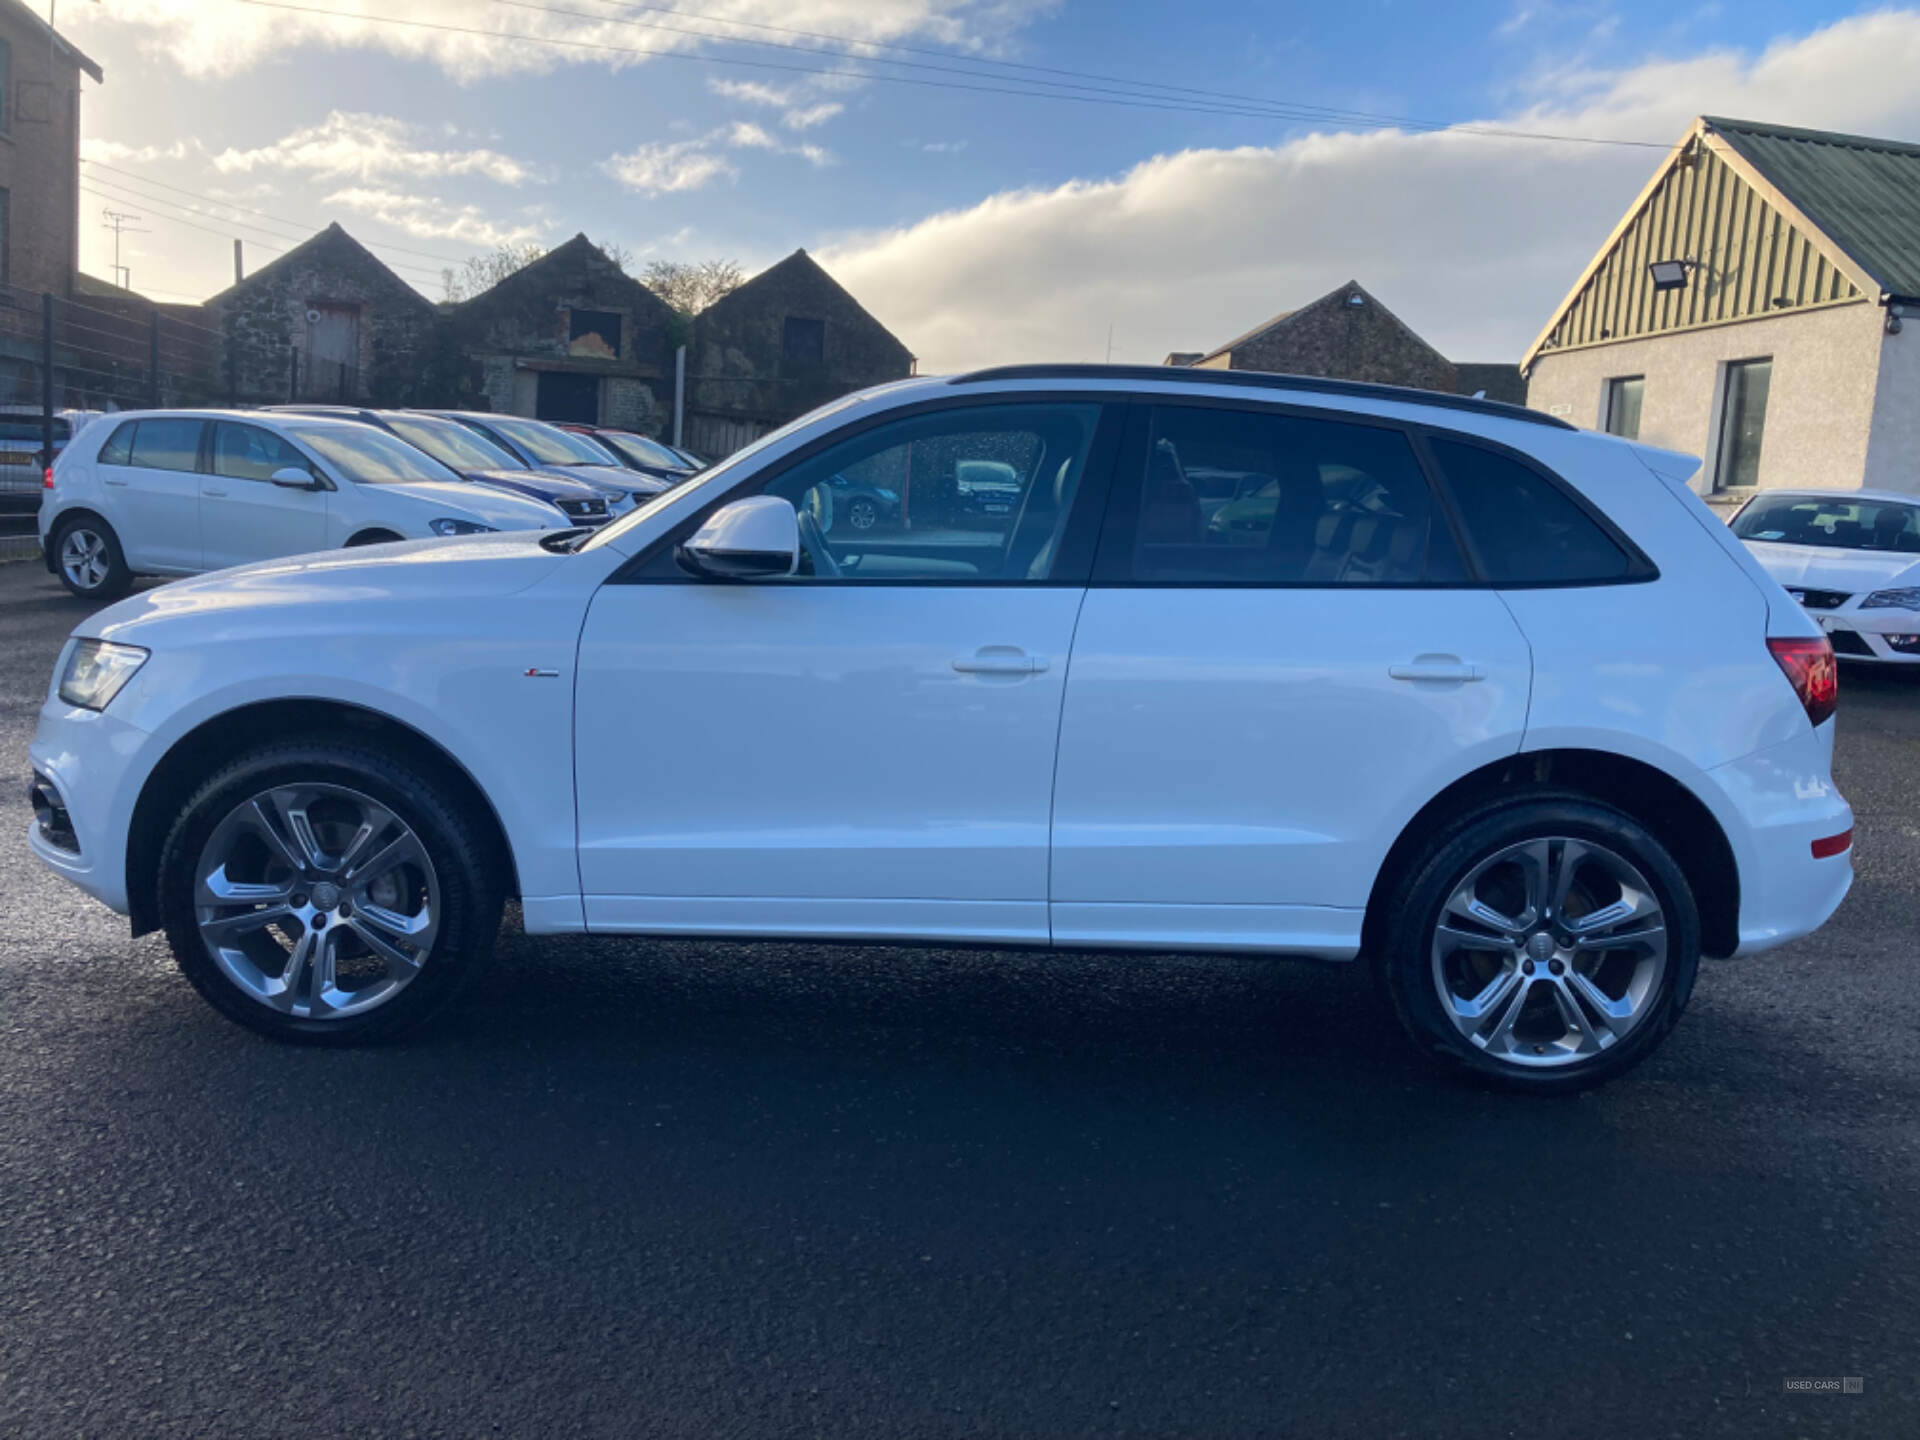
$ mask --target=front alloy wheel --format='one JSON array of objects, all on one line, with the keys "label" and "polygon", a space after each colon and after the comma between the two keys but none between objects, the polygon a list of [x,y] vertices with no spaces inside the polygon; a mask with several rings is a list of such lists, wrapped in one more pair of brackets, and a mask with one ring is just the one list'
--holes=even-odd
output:
[{"label": "front alloy wheel", "polygon": [[199,933],[213,962],[241,992],[274,1010],[307,1020],[350,1016],[386,1003],[411,983],[431,954],[438,929],[439,884],[433,863],[415,832],[386,808],[358,791],[335,785],[305,784],[267,789],[234,807],[207,838],[197,869],[196,917]]},{"label": "front alloy wheel", "polygon": [[161,918],[180,968],[203,997],[231,1019],[278,1038],[336,1045],[390,1037],[421,1023],[457,992],[488,958],[499,925],[508,863],[480,799],[449,769],[403,744],[346,742],[331,736],[275,742],[242,755],[213,775],[189,798],[162,846],[156,889]]}]

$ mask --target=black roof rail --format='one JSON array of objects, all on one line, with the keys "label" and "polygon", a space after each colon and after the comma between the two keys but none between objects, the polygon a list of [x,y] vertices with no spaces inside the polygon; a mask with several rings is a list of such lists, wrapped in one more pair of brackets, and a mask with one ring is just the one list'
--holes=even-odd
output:
[{"label": "black roof rail", "polygon": [[1385,384],[1245,370],[1223,370],[1168,366],[1063,363],[1014,365],[988,368],[952,377],[948,383],[956,385],[1001,380],[1109,380],[1234,386],[1271,391],[1281,389],[1394,402],[1469,412],[1567,430],[1578,428],[1557,416],[1506,402]]}]

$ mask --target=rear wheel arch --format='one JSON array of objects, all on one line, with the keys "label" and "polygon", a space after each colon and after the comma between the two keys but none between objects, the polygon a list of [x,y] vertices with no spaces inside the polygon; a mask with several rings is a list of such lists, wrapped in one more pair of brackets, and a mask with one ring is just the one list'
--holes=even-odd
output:
[{"label": "rear wheel arch", "polygon": [[1614,753],[1578,748],[1521,753],[1492,763],[1457,780],[1429,801],[1402,830],[1378,871],[1368,900],[1362,934],[1363,954],[1380,954],[1400,879],[1437,834],[1494,805],[1544,790],[1582,796],[1623,812],[1651,832],[1673,856],[1692,890],[1700,915],[1703,952],[1714,957],[1730,956],[1738,945],[1739,875],[1733,849],[1716,817],[1691,789],[1654,765]]},{"label": "rear wheel arch", "polygon": [[59,574],[59,565],[57,555],[58,542],[62,529],[75,521],[90,521],[117,535],[111,523],[96,509],[87,505],[73,505],[58,512],[48,526],[43,557],[48,573]]},{"label": "rear wheel arch", "polygon": [[211,717],[173,743],[145,779],[130,822],[126,855],[126,890],[133,935],[140,936],[160,927],[157,883],[160,854],[170,828],[185,804],[207,777],[240,753],[266,744],[301,739],[374,741],[405,756],[408,762],[439,777],[469,810],[478,830],[497,848],[496,857],[510,896],[519,896],[516,858],[497,810],[473,776],[452,754],[422,732],[384,713],[328,698],[298,697],[255,702]]}]

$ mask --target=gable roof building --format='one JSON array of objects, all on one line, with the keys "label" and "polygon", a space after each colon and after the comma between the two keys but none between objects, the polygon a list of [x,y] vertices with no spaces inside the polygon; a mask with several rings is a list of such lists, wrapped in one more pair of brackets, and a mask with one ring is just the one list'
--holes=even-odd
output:
[{"label": "gable roof building", "polygon": [[1452,392],[1458,384],[1454,365],[1356,282],[1352,280],[1301,308],[1277,314],[1245,333],[1188,363],[1199,368],[1240,369],[1348,379]]},{"label": "gable roof building", "polygon": [[1730,507],[1757,488],[1787,484],[1920,490],[1920,337],[1908,331],[1907,316],[1920,307],[1920,144],[1705,116],[1691,125],[1619,220],[1524,356],[1529,403],[1584,424],[1703,456],[1697,488]]},{"label": "gable roof building", "polygon": [[701,454],[723,455],[804,412],[848,392],[913,374],[914,358],[910,351],[802,248],[715,301],[694,318],[687,367],[686,443]]}]

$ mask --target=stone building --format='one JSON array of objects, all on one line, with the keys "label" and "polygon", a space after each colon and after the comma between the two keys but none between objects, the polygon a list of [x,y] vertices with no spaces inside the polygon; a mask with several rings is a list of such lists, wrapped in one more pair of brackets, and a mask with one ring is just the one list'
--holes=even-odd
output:
[{"label": "stone building", "polygon": [[78,272],[79,155],[81,76],[102,82],[102,68],[57,33],[22,0],[0,0],[0,284],[66,297],[72,294]]},{"label": "stone building", "polygon": [[446,313],[444,343],[465,371],[461,382],[479,408],[546,419],[604,425],[658,434],[670,423],[673,399],[673,355],[681,324],[673,309],[583,236],[579,235]]},{"label": "stone building", "polygon": [[429,368],[435,347],[437,318],[434,306],[335,223],[206,302],[207,322],[221,333],[220,384],[240,401],[331,400],[385,404],[417,403],[440,397],[429,392]]},{"label": "stone building", "polygon": [[1711,504],[1729,511],[1760,487],[1876,487],[1920,492],[1920,145],[1704,116],[1694,122],[1623,215],[1523,358],[1530,405],[1582,424],[1705,458],[1693,482]]},{"label": "stone building", "polygon": [[694,317],[688,360],[684,442],[695,451],[712,456],[723,455],[816,406],[850,391],[912,375],[915,361],[909,350],[802,249],[757,275]]},{"label": "stone building", "polygon": [[1451,392],[1457,389],[1456,367],[1357,283],[1353,280],[1302,308],[1281,314],[1191,362],[1197,368],[1242,369],[1372,382]]}]

